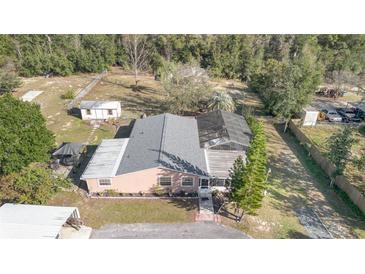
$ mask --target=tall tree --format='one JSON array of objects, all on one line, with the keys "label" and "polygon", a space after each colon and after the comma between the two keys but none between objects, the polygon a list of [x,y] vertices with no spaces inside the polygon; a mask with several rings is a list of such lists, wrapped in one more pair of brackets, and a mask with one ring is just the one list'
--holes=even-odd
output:
[{"label": "tall tree", "polygon": [[50,157],[50,150],[54,147],[55,143],[54,136],[46,127],[46,122],[40,111],[40,107],[36,104],[21,101],[10,94],[6,94],[0,97],[0,175],[8,174],[19,171],[33,162],[42,162],[47,161]]},{"label": "tall tree", "polygon": [[15,72],[7,71],[3,69],[0,68],[0,93],[10,92],[15,91],[13,90],[21,85],[21,81],[19,77],[17,76]]},{"label": "tall tree", "polygon": [[273,114],[283,119],[285,123],[285,130],[290,119],[294,114],[299,112],[310,102],[311,97],[321,80],[321,66],[317,62],[313,47],[309,43],[302,47],[300,52],[295,54],[287,61],[279,61],[275,59],[271,59],[267,60],[263,69],[256,75],[251,83],[251,87],[258,91],[261,95],[268,110]]},{"label": "tall tree", "polygon": [[261,207],[263,196],[264,198],[264,192],[267,187],[267,164],[266,143],[266,139],[262,123],[257,121],[252,116],[247,119],[253,133],[253,137],[247,155],[245,164],[242,165],[242,159],[237,159],[231,173],[231,182],[232,188],[231,199],[238,204],[239,207],[249,214],[254,214],[257,209]]},{"label": "tall tree", "polygon": [[240,201],[240,197],[238,194],[239,190],[241,189],[244,184],[245,163],[241,155],[235,161],[232,168],[231,168],[229,172],[230,190],[230,199],[235,202],[239,202]]},{"label": "tall tree", "polygon": [[329,139],[329,151],[328,156],[330,161],[335,165],[336,169],[336,173],[334,176],[343,174],[347,164],[352,161],[352,154],[351,149],[353,145],[357,142],[353,135],[353,129],[347,125],[342,131],[333,134]]},{"label": "tall tree", "polygon": [[204,70],[200,68],[195,64],[188,64],[184,65],[180,64],[176,64],[169,62],[164,62],[163,66],[160,70],[162,84],[167,93],[167,97],[166,104],[169,111],[173,113],[180,114],[187,112],[196,112],[206,105],[212,93],[212,89],[208,81],[209,78]]},{"label": "tall tree", "polygon": [[138,76],[139,72],[146,69],[148,65],[148,61],[150,53],[148,48],[147,39],[145,35],[140,35],[134,34],[132,35],[125,35],[123,38],[123,42],[126,52],[128,56],[129,62],[133,70],[135,79],[135,88],[138,89]]}]

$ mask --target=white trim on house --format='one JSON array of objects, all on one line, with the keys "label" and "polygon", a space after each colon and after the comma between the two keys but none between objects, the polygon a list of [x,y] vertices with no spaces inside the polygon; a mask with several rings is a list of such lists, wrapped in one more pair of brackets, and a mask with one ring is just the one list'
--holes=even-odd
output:
[{"label": "white trim on house", "polygon": [[[158,178],[158,185],[162,187],[171,187],[172,185],[172,176],[167,176],[159,175]],[[170,185],[161,185],[160,180],[162,177],[170,178]]]},{"label": "white trim on house", "polygon": [[208,174],[210,174],[209,161],[208,160],[207,149],[204,149],[204,153],[206,164],[206,166]]},{"label": "white trim on house", "polygon": [[[194,187],[195,183],[195,178],[192,176],[182,176],[180,181],[181,187],[188,188]],[[191,178],[192,180],[192,185],[186,186],[188,185],[183,185],[183,179],[185,178]]]},{"label": "white trim on house", "polygon": [[[112,178],[99,178],[98,180],[97,178],[98,186],[101,187],[108,187],[112,186]],[[109,180],[110,184],[100,184],[101,179],[102,180]]]}]

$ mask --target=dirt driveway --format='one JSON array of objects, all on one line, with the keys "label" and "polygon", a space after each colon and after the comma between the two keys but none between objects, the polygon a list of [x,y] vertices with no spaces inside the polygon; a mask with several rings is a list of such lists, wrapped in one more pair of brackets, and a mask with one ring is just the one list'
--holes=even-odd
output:
[{"label": "dirt driveway", "polygon": [[229,227],[211,222],[196,222],[194,223],[172,224],[117,224],[107,225],[99,229],[93,231],[91,238],[108,239],[248,239],[249,237],[242,232]]},{"label": "dirt driveway", "polygon": [[364,221],[358,218],[351,208],[328,185],[328,178],[324,177],[316,167],[312,166],[310,161],[306,159],[307,155],[303,154],[303,150],[299,144],[291,134],[287,133],[282,133],[282,128],[274,125],[271,121],[265,121],[265,127],[268,139],[268,146],[270,165],[272,172],[272,176],[271,180],[278,180],[285,191],[285,194],[276,191],[275,188],[271,188],[270,195],[274,196],[277,201],[276,206],[282,210],[293,212],[299,218],[300,222],[306,229],[311,238],[355,238],[359,237],[355,230],[356,229],[364,231],[365,227]]}]

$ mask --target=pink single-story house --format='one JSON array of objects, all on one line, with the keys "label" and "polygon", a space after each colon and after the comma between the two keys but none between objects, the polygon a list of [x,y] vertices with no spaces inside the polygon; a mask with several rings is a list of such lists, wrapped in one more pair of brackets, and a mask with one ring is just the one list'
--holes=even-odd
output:
[{"label": "pink single-story house", "polygon": [[152,193],[161,188],[166,192],[197,192],[200,188],[225,187],[225,181],[229,175],[229,170],[232,166],[235,159],[240,155],[244,157],[251,137],[251,133],[243,117],[236,114],[216,111],[197,117],[185,117],[169,114],[164,114],[138,119],[135,123],[129,138],[105,139],[98,147],[81,177],[86,183],[90,194],[99,193],[109,189],[121,193]]}]

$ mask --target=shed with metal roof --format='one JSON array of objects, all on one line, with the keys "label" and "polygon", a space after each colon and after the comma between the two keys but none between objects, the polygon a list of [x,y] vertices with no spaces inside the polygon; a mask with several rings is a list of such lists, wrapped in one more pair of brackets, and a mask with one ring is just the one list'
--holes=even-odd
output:
[{"label": "shed with metal roof", "polygon": [[69,218],[80,218],[79,210],[75,207],[46,206],[40,205],[14,204],[7,203],[0,207],[0,238],[25,239],[35,239],[44,238],[53,239],[58,238],[63,226]]}]

